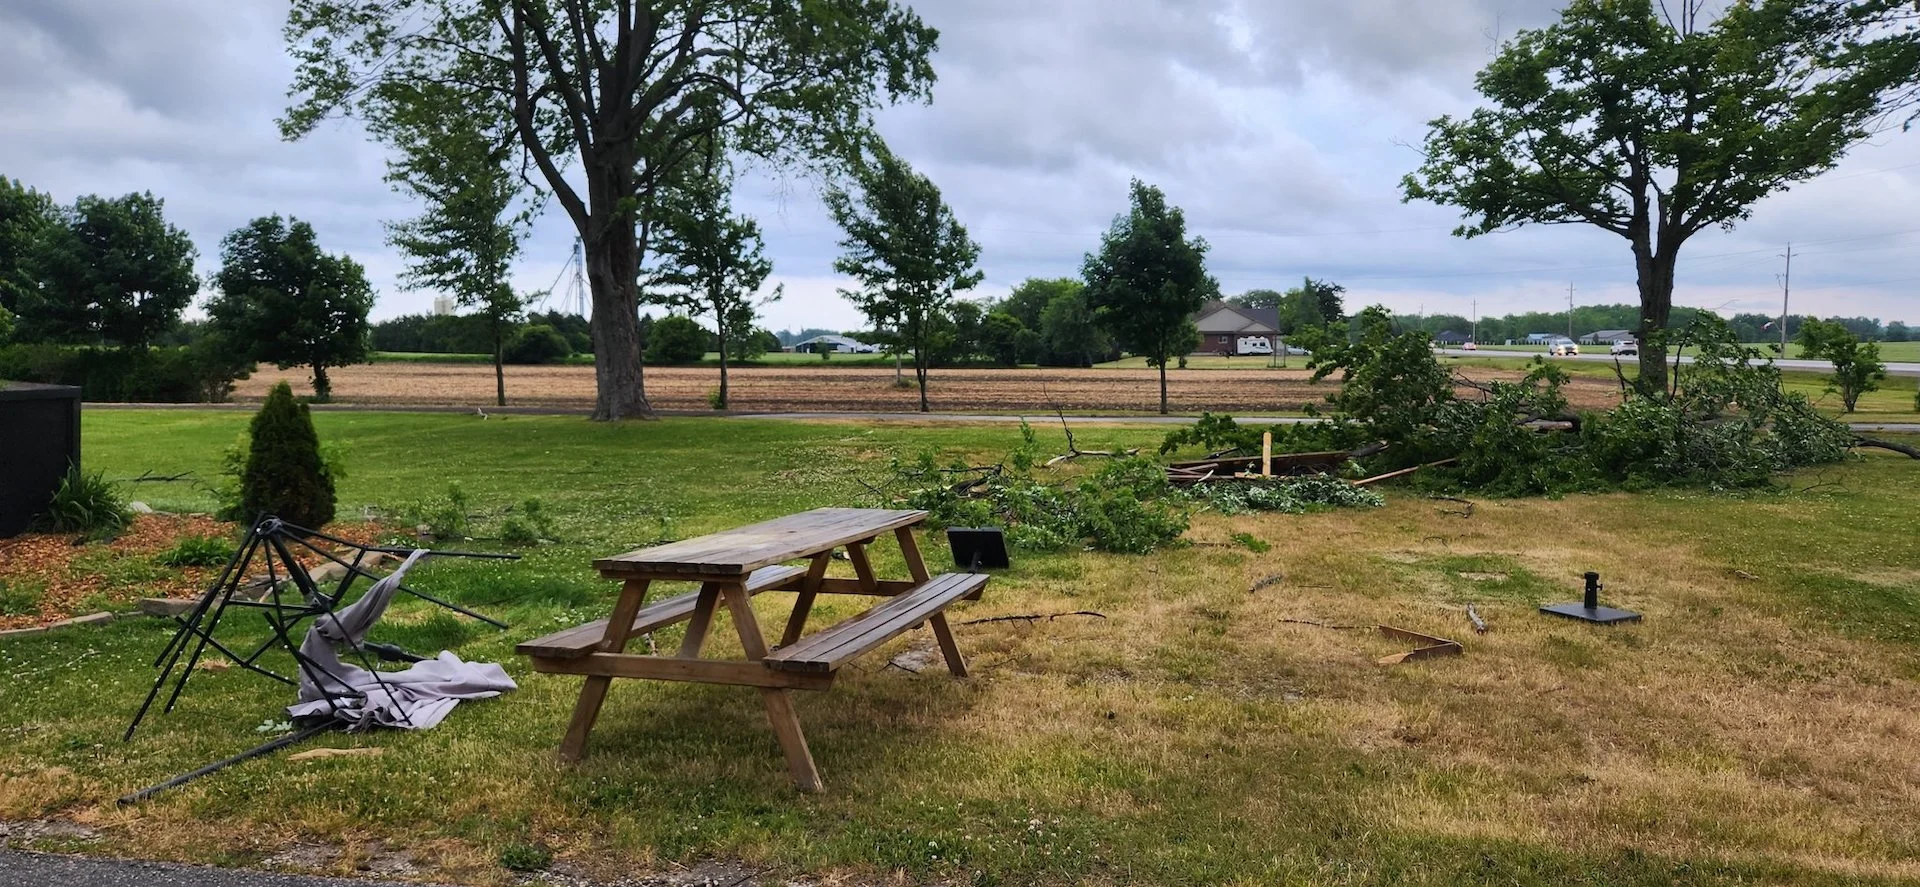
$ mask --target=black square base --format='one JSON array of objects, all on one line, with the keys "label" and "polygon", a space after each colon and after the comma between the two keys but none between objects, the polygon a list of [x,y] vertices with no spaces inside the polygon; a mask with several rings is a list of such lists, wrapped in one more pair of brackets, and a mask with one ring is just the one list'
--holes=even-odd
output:
[{"label": "black square base", "polygon": [[1641,615],[1634,612],[1602,606],[1591,608],[1586,607],[1583,602],[1575,601],[1540,606],[1539,610],[1543,613],[1595,623],[1608,624],[1623,622],[1635,622],[1641,620]]}]

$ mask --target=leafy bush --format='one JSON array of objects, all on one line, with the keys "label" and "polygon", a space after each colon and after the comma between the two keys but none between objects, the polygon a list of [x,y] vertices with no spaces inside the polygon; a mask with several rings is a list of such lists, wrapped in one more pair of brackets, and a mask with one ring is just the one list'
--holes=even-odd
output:
[{"label": "leafy bush", "polygon": [[[1819,413],[1804,397],[1783,390],[1778,369],[1744,345],[1724,322],[1707,315],[1667,341],[1679,351],[1693,350],[1694,363],[1676,368],[1671,391],[1650,393],[1628,389],[1622,406],[1607,412],[1573,416],[1561,391],[1568,378],[1560,369],[1536,358],[1522,380],[1485,383],[1448,377],[1420,332],[1394,334],[1385,311],[1372,307],[1358,318],[1362,332],[1350,342],[1344,324],[1304,332],[1299,340],[1311,350],[1316,380],[1340,372],[1344,387],[1328,398],[1333,420],[1320,431],[1301,433],[1276,428],[1276,447],[1286,451],[1380,439],[1391,445],[1366,466],[1372,472],[1440,462],[1451,463],[1422,473],[1416,482],[1510,496],[1667,485],[1731,488],[1765,485],[1780,471],[1840,460],[1852,442],[1846,426]],[[1257,447],[1258,432],[1234,425],[1229,417],[1203,416],[1202,422],[1169,435],[1162,451],[1198,443],[1210,447]],[[1459,397],[1458,388],[1470,389],[1477,396]]]},{"label": "leafy bush", "polygon": [[668,315],[655,322],[648,335],[645,356],[648,363],[659,365],[689,364],[699,362],[710,349],[711,334],[692,319],[681,315]]},{"label": "leafy bush", "polygon": [[528,499],[519,506],[519,515],[509,515],[501,524],[500,535],[503,542],[520,545],[534,545],[544,539],[548,540],[556,538],[551,517],[538,499]]},{"label": "leafy bush", "polygon": [[233,555],[235,547],[231,540],[216,536],[191,536],[180,539],[174,546],[154,557],[155,562],[163,566],[182,567],[211,567],[224,565]]},{"label": "leafy bush", "polygon": [[1210,482],[1193,485],[1187,492],[1187,497],[1207,504],[1224,514],[1230,515],[1261,511],[1300,513],[1337,508],[1373,508],[1385,505],[1384,497],[1375,491],[1323,475],[1280,478],[1258,482],[1236,481]]},{"label": "leafy bush", "polygon": [[1032,429],[1022,422],[1022,443],[1000,464],[979,469],[961,464],[942,467],[931,451],[923,451],[911,461],[893,461],[893,486],[905,492],[886,497],[890,503],[927,511],[933,527],[998,525],[1004,528],[1011,546],[1036,551],[1058,550],[1082,544],[1097,550],[1146,553],[1180,538],[1189,524],[1184,502],[1172,493],[1160,464],[1142,458],[1114,460],[1075,484],[1057,486],[1041,482],[1031,475],[1038,447]]},{"label": "leafy bush", "polygon": [[468,537],[470,528],[470,499],[459,484],[453,483],[448,486],[445,498],[419,501],[403,507],[402,514],[409,525],[422,528],[436,539],[463,539]]},{"label": "leafy bush", "polygon": [[222,346],[217,339],[210,337],[185,348],[114,349],[43,344],[20,344],[0,346],[0,379],[80,386],[84,400],[92,402],[223,402],[229,398],[235,381],[249,376],[255,364],[236,356],[236,351]]},{"label": "leafy bush", "polygon": [[110,534],[124,528],[131,522],[132,515],[118,491],[99,471],[88,475],[74,465],[62,481],[42,518],[45,525],[53,532],[80,532],[94,534]]},{"label": "leafy bush", "polygon": [[239,515],[248,521],[269,513],[296,525],[317,529],[332,521],[335,511],[334,479],[322,456],[307,404],[296,401],[287,382],[275,386],[252,421],[244,471],[241,477]]},{"label": "leafy bush", "polygon": [[530,324],[519,329],[508,339],[502,350],[502,358],[505,363],[523,365],[537,365],[559,363],[572,354],[572,349],[565,336],[551,326],[544,324]]}]

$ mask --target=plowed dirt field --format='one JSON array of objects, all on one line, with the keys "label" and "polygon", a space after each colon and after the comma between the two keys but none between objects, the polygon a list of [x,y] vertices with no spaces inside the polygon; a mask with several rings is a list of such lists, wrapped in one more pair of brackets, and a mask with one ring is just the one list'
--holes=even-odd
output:
[{"label": "plowed dirt field", "polygon": [[[931,409],[943,412],[1048,412],[1056,407],[1068,411],[1154,412],[1157,408],[1157,374],[1149,369],[937,369],[928,378]],[[730,370],[732,408],[737,411],[832,411],[901,412],[917,410],[917,391],[894,387],[893,369],[868,367],[838,368],[749,367]],[[490,366],[471,364],[384,363],[331,370],[336,402],[366,404],[491,406],[495,384]],[[1305,370],[1252,369],[1246,370],[1175,370],[1167,375],[1173,411],[1290,412],[1320,401],[1336,382],[1311,383]],[[590,408],[595,394],[592,367],[561,367],[509,367],[505,381],[510,405]],[[708,393],[718,387],[717,368],[649,367],[646,371],[646,394],[657,409],[706,410]],[[303,367],[284,371],[266,367],[239,384],[235,397],[242,400],[261,400],[271,385],[285,378],[300,393],[308,393],[308,373]],[[1577,378],[1566,389],[1575,407],[1603,407],[1617,402],[1617,387],[1601,380]],[[1519,373],[1469,368],[1473,379],[1518,378]]]}]

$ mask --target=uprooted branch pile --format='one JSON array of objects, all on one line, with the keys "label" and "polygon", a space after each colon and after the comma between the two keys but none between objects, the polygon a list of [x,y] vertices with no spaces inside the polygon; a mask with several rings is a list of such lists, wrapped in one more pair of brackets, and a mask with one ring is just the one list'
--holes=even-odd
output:
[{"label": "uprooted branch pile", "polygon": [[1297,512],[1330,507],[1375,507],[1384,503],[1379,495],[1325,475],[1271,479],[1255,484],[1222,482],[1218,479],[1175,487],[1161,462],[1139,457],[1114,458],[1092,471],[1051,481],[1040,478],[1035,469],[1045,470],[1033,429],[1022,423],[1022,442],[1002,461],[991,465],[941,464],[933,452],[923,452],[911,460],[894,460],[886,486],[869,489],[883,503],[929,511],[932,526],[1004,526],[1011,544],[1026,550],[1059,550],[1078,546],[1122,553],[1145,553],[1175,541],[1185,532],[1195,508],[1213,508],[1226,513],[1262,510]]},{"label": "uprooted branch pile", "polygon": [[1359,334],[1350,338],[1345,323],[1308,331],[1296,339],[1312,352],[1316,380],[1339,373],[1342,387],[1328,398],[1327,422],[1266,428],[1236,426],[1230,417],[1209,415],[1167,437],[1162,454],[1197,445],[1218,456],[1257,452],[1263,432],[1273,433],[1276,450],[1323,460],[1344,448],[1358,465],[1348,470],[1373,476],[1419,468],[1418,482],[1430,487],[1508,496],[1664,486],[1747,488],[1767,485],[1782,471],[1841,460],[1857,442],[1845,425],[1818,412],[1803,396],[1783,390],[1778,369],[1758,352],[1740,345],[1726,324],[1708,317],[1670,340],[1677,353],[1690,352],[1694,363],[1675,365],[1673,389],[1648,393],[1623,384],[1623,403],[1610,411],[1572,414],[1560,389],[1569,377],[1560,369],[1537,358],[1522,380],[1473,384],[1452,376],[1436,359],[1424,332],[1394,333],[1384,311],[1370,308],[1358,317]]}]

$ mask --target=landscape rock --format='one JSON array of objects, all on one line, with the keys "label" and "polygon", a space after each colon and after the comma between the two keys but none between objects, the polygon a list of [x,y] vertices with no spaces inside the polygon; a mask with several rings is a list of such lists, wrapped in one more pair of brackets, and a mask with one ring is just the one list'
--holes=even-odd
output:
[{"label": "landscape rock", "polygon": [[146,503],[139,501],[130,501],[127,506],[128,510],[136,514],[151,514],[155,513],[154,509]]},{"label": "landscape rock", "polygon": [[146,615],[164,617],[183,615],[191,611],[198,602],[196,599],[156,598],[151,597],[140,599],[137,604],[138,610]]}]

